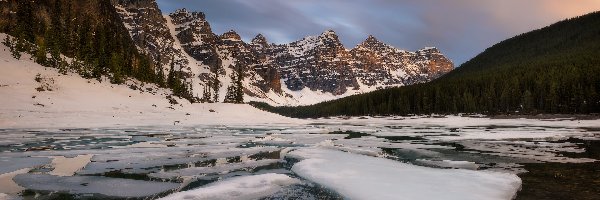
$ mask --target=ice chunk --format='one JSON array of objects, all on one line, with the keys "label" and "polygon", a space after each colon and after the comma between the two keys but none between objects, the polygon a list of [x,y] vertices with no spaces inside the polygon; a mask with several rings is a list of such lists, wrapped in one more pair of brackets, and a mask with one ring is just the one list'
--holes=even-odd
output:
[{"label": "ice chunk", "polygon": [[249,160],[244,162],[227,164],[210,167],[194,167],[171,171],[167,172],[162,172],[148,174],[151,177],[170,179],[184,176],[197,176],[205,174],[220,173],[225,173],[246,168],[254,168],[267,165],[274,164],[281,161],[277,159],[266,159],[264,160],[257,160],[259,161]]},{"label": "ice chunk", "polygon": [[26,168],[32,168],[38,166],[47,164],[50,162],[50,158],[40,157],[19,157],[21,158],[13,157],[0,157],[0,174],[7,173]]},{"label": "ice chunk", "polygon": [[416,159],[416,162],[422,164],[429,166],[435,166],[445,168],[455,168],[464,169],[477,170],[480,166],[474,162],[464,161],[443,160],[436,160],[420,159]]},{"label": "ice chunk", "polygon": [[92,158],[92,162],[76,173],[82,175],[99,174],[117,170],[121,170],[128,173],[137,173],[160,170],[158,168],[162,166],[185,164],[191,164],[219,158],[225,158],[255,154],[265,152],[277,151],[280,149],[273,147],[233,148],[239,144],[235,144],[229,145],[206,145],[199,147],[191,147],[153,148],[139,148],[119,149],[103,155],[96,155]]},{"label": "ice chunk", "polygon": [[292,167],[292,171],[302,177],[334,190],[349,199],[412,199],[458,199],[465,200],[472,199],[476,200],[493,199],[512,199],[520,187],[522,181],[516,175],[504,173],[455,169],[439,169],[417,166],[386,159],[367,156],[326,149],[312,148],[307,148],[289,152],[291,157],[303,159]]},{"label": "ice chunk", "polygon": [[[8,173],[0,174],[0,193],[3,193],[9,195],[16,195],[24,189],[24,188],[16,184],[13,180],[14,177],[20,174],[24,174],[29,172],[32,169],[28,168],[24,168],[13,172]],[[0,195],[0,199],[4,199],[1,197]]]},{"label": "ice chunk", "polygon": [[62,176],[72,176],[76,173],[75,172],[81,169],[90,162],[90,158],[91,159],[93,155],[87,154],[89,155],[79,155],[73,158],[67,158],[63,156],[59,156],[53,157],[52,163],[51,163],[54,168],[49,174],[53,175]]},{"label": "ice chunk", "polygon": [[155,182],[135,180],[102,177],[96,176],[76,176],[64,177],[40,174],[22,174],[15,177],[14,181],[23,187],[34,190],[49,191],[59,191],[68,192],[74,194],[100,194],[115,197],[144,197],[153,195],[176,189],[181,185],[181,184],[165,182]]},{"label": "ice chunk", "polygon": [[241,199],[257,199],[269,196],[276,193],[283,187],[299,183],[301,182],[298,180],[282,174],[268,173],[270,174],[265,174],[232,178],[212,184],[208,186],[184,192],[175,193],[161,199],[164,200],[176,200],[185,199],[189,200],[214,199],[232,200]]}]

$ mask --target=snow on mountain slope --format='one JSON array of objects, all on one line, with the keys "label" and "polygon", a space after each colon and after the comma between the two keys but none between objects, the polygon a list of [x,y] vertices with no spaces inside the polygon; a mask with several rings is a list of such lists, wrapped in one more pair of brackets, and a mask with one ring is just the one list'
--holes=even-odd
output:
[{"label": "snow on mountain slope", "polygon": [[199,97],[204,95],[207,89],[213,101],[224,102],[227,89],[232,83],[231,77],[241,70],[244,76],[243,87],[245,101],[260,101],[275,105],[307,105],[390,87],[395,87],[430,81],[453,69],[453,64],[435,48],[427,48],[413,52],[398,49],[379,41],[371,36],[352,50],[345,48],[333,30],[328,30],[317,36],[309,36],[288,44],[269,44],[267,38],[259,34],[249,43],[242,41],[240,36],[233,30],[219,35],[214,33],[204,13],[180,9],[163,16],[154,0],[112,0],[115,7],[141,52],[149,53],[156,63],[161,63],[167,72],[171,63],[175,63],[175,70],[182,69],[186,82],[191,84],[193,90],[192,94]]},{"label": "snow on mountain slope", "polygon": [[[163,16],[166,21],[169,32],[174,40],[173,44],[173,48],[178,50],[182,58],[180,59],[186,62],[180,62],[184,65],[179,66],[189,70],[192,75],[191,77],[195,77],[201,74],[209,72],[208,66],[197,60],[193,58],[188,54],[184,51],[181,43],[177,37],[175,37],[177,34],[175,25],[174,25],[170,16],[166,15],[167,16]],[[192,84],[193,94],[201,94],[203,88],[205,84],[200,81],[196,81]]]},{"label": "snow on mountain slope", "polygon": [[176,37],[177,33],[175,25],[173,25],[172,20],[169,16],[163,16],[157,4],[154,0],[113,0],[113,4],[116,10],[119,14],[133,41],[135,42],[138,49],[151,57],[154,62],[163,69],[164,74],[168,74],[172,66],[174,70],[182,73],[186,83],[189,83],[192,87],[192,94],[197,95],[201,94],[205,83],[197,78],[200,74],[209,72],[207,65],[200,61],[193,58],[185,52],[178,38]]},{"label": "snow on mountain slope", "polygon": [[[296,123],[302,121],[287,118],[274,114],[261,111],[248,105],[226,104],[191,104],[186,100],[175,98],[180,104],[171,105],[166,98],[172,92],[149,84],[142,84],[135,81],[129,80],[126,85],[118,85],[110,84],[108,80],[100,82],[94,79],[85,79],[76,74],[61,75],[55,68],[46,68],[37,64],[30,60],[28,55],[24,55],[20,61],[12,58],[6,46],[0,45],[0,97],[0,127],[9,128],[96,127],[112,127],[176,125],[192,126],[198,124],[252,124],[275,123]],[[127,85],[140,85],[143,91],[130,89]],[[6,34],[0,34],[0,41],[4,38]]]}]

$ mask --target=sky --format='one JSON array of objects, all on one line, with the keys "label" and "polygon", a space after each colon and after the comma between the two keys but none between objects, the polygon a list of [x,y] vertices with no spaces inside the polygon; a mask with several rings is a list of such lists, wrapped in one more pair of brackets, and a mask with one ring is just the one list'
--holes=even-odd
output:
[{"label": "sky", "polygon": [[270,43],[289,43],[310,35],[318,35],[330,29],[335,31],[346,48],[352,48],[372,35],[381,41],[398,48],[413,51],[426,47],[437,47],[458,66],[480,53],[488,47],[501,41],[522,33],[541,28],[561,20],[586,14],[595,11],[600,11],[600,0],[156,0],[163,13],[170,13],[179,8],[204,12],[214,32],[220,34],[233,29],[246,41],[250,41],[255,35],[262,33]]}]

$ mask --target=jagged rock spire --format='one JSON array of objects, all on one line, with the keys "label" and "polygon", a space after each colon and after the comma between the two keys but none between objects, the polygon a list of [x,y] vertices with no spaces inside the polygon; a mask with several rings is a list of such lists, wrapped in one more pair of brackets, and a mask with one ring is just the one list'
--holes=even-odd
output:
[{"label": "jagged rock spire", "polygon": [[362,43],[358,44],[356,48],[363,48],[372,50],[377,51],[385,51],[385,49],[391,49],[392,47],[380,41],[375,37],[373,35],[369,35]]},{"label": "jagged rock spire", "polygon": [[321,34],[324,36],[332,35],[336,35],[335,31],[331,29],[329,29],[325,31]]},{"label": "jagged rock spire", "polygon": [[267,39],[261,34],[256,35],[253,39],[252,38],[251,45],[256,46],[263,47],[267,47],[268,45]]},{"label": "jagged rock spire", "polygon": [[222,40],[223,39],[236,40],[241,40],[241,39],[240,35],[235,32],[234,30],[230,30],[230,31],[224,33],[220,36]]},{"label": "jagged rock spire", "polygon": [[182,9],[178,9],[174,12],[169,15],[174,18],[192,18],[205,20],[205,14],[202,12],[195,12],[197,11],[191,12],[189,11],[185,8],[180,8]]},{"label": "jagged rock spire", "polygon": [[329,29],[325,31],[321,34],[322,39],[323,38],[325,38],[334,40],[338,40],[338,37],[334,30]]},{"label": "jagged rock spire", "polygon": [[365,41],[366,42],[379,42],[379,40],[372,35],[369,35]]}]

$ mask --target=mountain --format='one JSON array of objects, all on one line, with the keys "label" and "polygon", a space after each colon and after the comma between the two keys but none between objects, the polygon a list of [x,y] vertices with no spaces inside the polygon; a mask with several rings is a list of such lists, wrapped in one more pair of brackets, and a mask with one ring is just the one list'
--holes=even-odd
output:
[{"label": "mountain", "polygon": [[[301,117],[316,117],[340,115],[391,115],[440,113],[444,114],[467,113],[500,114],[577,113],[600,113],[600,12],[594,12],[583,16],[562,21],[541,29],[519,35],[494,45],[451,72],[431,82],[396,88],[381,90],[309,106],[293,107],[273,107],[255,102],[256,106],[288,116]],[[372,39],[370,46],[374,49],[388,49],[385,45],[379,44]]]},{"label": "mountain", "polygon": [[[377,41],[381,45],[385,45],[386,49],[371,48],[374,39],[371,35],[367,40],[351,50],[346,49],[341,43],[335,32],[330,29],[317,36],[310,36],[288,44],[278,45],[272,45],[262,50],[271,58],[269,64],[277,66],[288,89],[294,91],[299,91],[305,89],[321,91],[335,95],[354,94],[390,87],[406,85],[433,80],[439,76],[435,73],[430,73],[427,69],[429,65],[445,73],[453,69],[453,63],[437,51],[430,51],[426,49],[415,52],[403,51]],[[440,58],[439,63],[435,63],[433,57]],[[369,59],[374,61],[369,63]]]},{"label": "mountain", "polygon": [[11,0],[0,2],[6,4],[0,12],[2,16],[0,23],[1,30],[32,44],[28,51],[43,59],[46,50],[52,51],[56,58],[63,56],[57,63],[74,58],[80,66],[92,65],[91,69],[80,70],[73,63],[55,64],[49,66],[82,71],[81,76],[96,78],[107,76],[115,83],[123,83],[126,78],[134,78],[172,89],[175,95],[196,102],[241,102],[258,101],[278,105],[306,105],[386,88],[428,82],[454,69],[452,62],[435,48],[426,48],[413,52],[398,49],[379,41],[371,36],[351,50],[343,46],[334,30],[328,30],[317,36],[309,36],[287,44],[271,44],[264,35],[259,34],[248,44],[233,30],[220,34],[214,33],[204,13],[181,9],[169,14],[163,14],[154,0],[96,0],[77,2],[61,0],[35,1],[21,1]]},{"label": "mountain", "polygon": [[426,82],[437,78],[450,71],[454,68],[452,62],[447,59],[437,48],[431,47],[425,48],[415,52],[410,52],[398,49],[383,43],[375,38],[371,34],[367,39],[352,50],[351,53],[356,60],[356,68],[361,70],[362,80],[368,85],[374,85],[379,84],[388,85],[401,84],[408,85]]},{"label": "mountain", "polygon": [[[72,73],[63,74],[57,69],[42,66],[28,59],[30,55],[25,55],[20,59],[15,59],[4,44],[0,44],[0,96],[0,111],[1,115],[0,126],[5,129],[32,128],[98,127],[141,126],[157,126],[168,127],[174,124],[188,126],[204,124],[267,123],[299,123],[293,119],[255,109],[249,105],[216,103],[212,104],[196,104],[177,97],[169,97],[172,93],[169,89],[158,87],[154,84],[144,84],[143,91],[130,89],[130,85],[139,85],[139,81],[129,80],[124,84],[119,85],[93,79],[86,79]],[[0,32],[0,42],[8,35]]]},{"label": "mountain", "polygon": [[[310,36],[288,44],[270,44],[264,35],[259,34],[247,44],[234,30],[219,35],[214,33],[204,13],[180,9],[167,15],[161,16],[158,7],[153,0],[112,0],[129,30],[133,39],[144,52],[151,52],[150,55],[165,55],[172,58],[173,62],[160,61],[166,73],[174,64],[174,70],[180,72],[195,95],[202,96],[204,101],[218,102],[226,100],[228,88],[232,87],[234,82],[241,77],[244,97],[248,101],[259,101],[277,105],[305,105],[385,88],[421,83],[430,81],[453,69],[453,63],[434,48],[427,48],[414,52],[403,51],[380,42],[386,49],[369,48],[371,37],[353,49],[345,49],[334,31],[329,30],[318,36]],[[365,63],[371,54],[380,57],[373,63]],[[136,36],[136,32],[147,35],[143,37]],[[152,57],[157,62],[165,58]],[[135,20],[140,17],[145,19]]]}]

